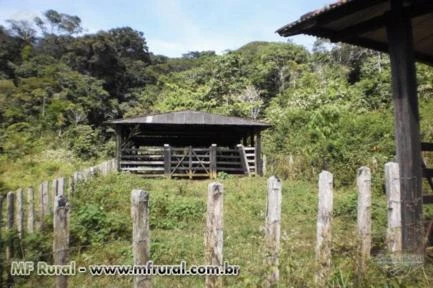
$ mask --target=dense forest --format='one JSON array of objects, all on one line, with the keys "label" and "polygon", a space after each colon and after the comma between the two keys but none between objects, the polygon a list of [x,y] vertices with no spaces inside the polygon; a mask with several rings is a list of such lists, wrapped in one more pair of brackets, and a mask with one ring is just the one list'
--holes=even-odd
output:
[{"label": "dense forest", "polygon": [[[70,159],[85,161],[107,157],[113,153],[113,133],[104,122],[113,119],[151,113],[189,109],[253,118],[269,122],[274,126],[265,135],[264,150],[268,157],[268,169],[284,177],[309,179],[325,168],[335,173],[337,184],[353,183],[354,171],[361,165],[368,165],[375,171],[381,173],[384,162],[391,160],[394,156],[393,122],[390,87],[390,67],[387,55],[353,46],[327,43],[318,39],[311,51],[292,43],[251,42],[235,51],[227,51],[221,56],[212,51],[191,51],[176,59],[150,53],[144,34],[129,27],[115,28],[93,34],[85,34],[79,17],[49,10],[32,21],[8,20],[6,27],[0,26],[0,164],[0,190],[15,189],[15,183],[8,172],[15,163],[24,163],[21,167],[34,167],[46,157],[46,151],[63,151],[53,155],[67,154]],[[418,63],[417,69],[421,110],[423,140],[433,140],[433,68]],[[57,167],[49,167],[49,173],[55,174]]]}]

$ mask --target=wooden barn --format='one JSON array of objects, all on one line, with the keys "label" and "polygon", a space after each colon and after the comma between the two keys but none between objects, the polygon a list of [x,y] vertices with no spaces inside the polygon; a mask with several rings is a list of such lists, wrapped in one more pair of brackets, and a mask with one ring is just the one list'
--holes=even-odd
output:
[{"label": "wooden barn", "polygon": [[261,131],[270,127],[270,125],[262,122],[236,117],[230,117],[195,111],[179,111],[110,121],[107,123],[114,127],[116,132],[116,152],[117,166],[120,171],[128,171],[141,174],[148,177],[186,177],[191,178],[203,177],[215,178],[218,172],[242,175],[263,175],[263,165],[261,149]]}]

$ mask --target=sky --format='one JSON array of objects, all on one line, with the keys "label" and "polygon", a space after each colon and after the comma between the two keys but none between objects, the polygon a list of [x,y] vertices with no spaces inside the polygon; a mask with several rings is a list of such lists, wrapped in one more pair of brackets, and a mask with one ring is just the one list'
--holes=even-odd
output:
[{"label": "sky", "polygon": [[[0,25],[7,26],[5,20],[9,19],[20,20],[30,20],[51,8],[62,13],[79,16],[82,21],[82,26],[87,33],[94,33],[101,30],[128,26],[144,33],[150,52],[171,57],[179,57],[183,54],[192,51],[199,51],[212,50],[220,54],[227,50],[234,50],[252,41],[273,41],[284,42],[288,39],[281,37],[274,32],[279,28],[297,19],[304,14],[333,2],[332,0],[204,0],[119,0],[112,1],[103,0],[0,0]],[[289,38],[292,42],[306,46],[310,49],[316,38],[302,35]]]}]

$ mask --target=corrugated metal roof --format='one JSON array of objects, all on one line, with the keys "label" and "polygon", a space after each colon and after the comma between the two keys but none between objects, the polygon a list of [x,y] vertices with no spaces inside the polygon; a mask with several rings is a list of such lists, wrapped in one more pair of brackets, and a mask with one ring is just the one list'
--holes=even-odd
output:
[{"label": "corrugated metal roof", "polygon": [[179,111],[159,114],[147,115],[137,117],[108,121],[107,124],[146,124],[183,125],[210,125],[233,126],[245,126],[266,128],[272,126],[266,123],[249,119],[237,117],[232,117],[213,114],[205,112],[186,110],[188,111]]}]

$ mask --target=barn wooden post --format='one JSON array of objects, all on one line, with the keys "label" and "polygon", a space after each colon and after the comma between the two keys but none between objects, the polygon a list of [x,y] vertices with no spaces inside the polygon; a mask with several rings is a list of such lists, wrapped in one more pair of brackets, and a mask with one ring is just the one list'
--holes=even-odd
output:
[{"label": "barn wooden post", "polygon": [[315,275],[315,282],[318,287],[325,287],[331,265],[331,242],[332,236],[331,232],[332,222],[333,200],[333,175],[327,171],[322,171],[319,176],[319,198],[318,205],[317,228],[316,258],[318,269]]},{"label": "barn wooden post", "polygon": [[[64,195],[59,195],[55,197],[54,206],[53,233],[54,233],[53,242],[53,256],[55,265],[64,265],[68,264],[69,258],[69,206],[66,199]],[[56,288],[67,288],[68,284],[66,275],[56,275]]]},{"label": "barn wooden post", "polygon": [[402,244],[401,209],[400,182],[399,167],[398,163],[393,162],[385,163],[385,185],[387,201],[388,213],[388,224],[386,240],[389,253],[392,255],[394,260],[398,258],[398,254],[402,251]]},{"label": "barn wooden post", "polygon": [[266,214],[266,230],[265,240],[267,252],[267,265],[269,265],[271,272],[265,281],[265,287],[273,287],[278,284],[279,276],[279,259],[280,237],[280,222],[281,212],[282,190],[281,182],[276,176],[272,176],[267,180],[268,188]]},{"label": "barn wooden post", "polygon": [[[133,225],[132,245],[133,259],[133,265],[145,265],[150,259],[150,242],[149,219],[148,211],[149,203],[149,194],[142,190],[133,190],[131,194],[131,214]],[[134,281],[134,288],[151,288],[151,281],[150,276],[142,275],[140,276],[135,276]]]},{"label": "barn wooden post", "polygon": [[256,135],[255,148],[256,169],[256,171],[257,175],[262,176],[263,176],[263,168],[262,161],[261,137],[261,133],[259,130]]},{"label": "barn wooden post", "polygon": [[212,144],[210,147],[210,177],[211,179],[215,179],[217,176],[217,146],[216,144]]},{"label": "barn wooden post", "polygon": [[169,144],[164,144],[164,173],[166,178],[171,178],[171,148]]},{"label": "barn wooden post", "polygon": [[424,229],[422,221],[422,174],[421,151],[417,89],[413,45],[412,28],[410,14],[404,11],[403,0],[391,0],[391,14],[387,26],[387,34],[389,45],[392,75],[392,85],[394,105],[396,148],[400,172],[401,198],[402,240],[402,249],[405,254],[416,256],[417,261],[423,261],[423,239]]},{"label": "barn wooden post", "polygon": [[116,165],[117,171],[120,171],[121,165],[120,167],[121,153],[122,139],[121,132],[121,128],[117,126],[115,127],[116,139]]},{"label": "barn wooden post", "polygon": [[371,175],[369,167],[360,167],[357,172],[357,185],[358,195],[357,218],[357,222],[359,258],[359,272],[364,273],[366,269],[367,262],[370,256],[371,244]]},{"label": "barn wooden post", "polygon": [[[205,240],[205,264],[208,265],[223,266],[223,185],[214,181],[208,185],[207,214],[207,228]],[[222,287],[222,281],[221,277],[213,275],[206,275],[205,288],[211,288]]]},{"label": "barn wooden post", "polygon": [[32,187],[29,187],[27,190],[27,197],[28,201],[27,202],[28,206],[27,213],[27,232],[30,233],[34,233],[35,227],[35,208],[34,195],[34,191]]}]

